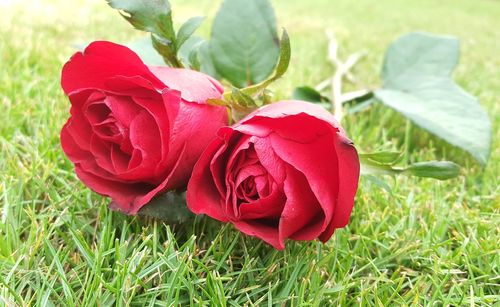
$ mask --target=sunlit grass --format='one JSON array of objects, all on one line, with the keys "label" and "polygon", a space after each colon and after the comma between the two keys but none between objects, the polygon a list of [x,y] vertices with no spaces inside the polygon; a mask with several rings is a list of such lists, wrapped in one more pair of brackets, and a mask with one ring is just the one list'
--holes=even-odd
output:
[{"label": "sunlit grass", "polygon": [[[0,1],[0,167],[0,305],[135,305],[273,305],[386,305],[390,303],[398,305],[492,305],[499,302],[500,282],[500,197],[499,101],[500,91],[500,4],[494,1],[309,1],[289,0],[275,1],[278,19],[291,35],[293,55],[290,71],[274,87],[277,98],[288,98],[295,85],[315,85],[333,73],[326,59],[325,28],[334,29],[341,43],[341,55],[363,50],[369,54],[354,70],[362,86],[376,85],[383,53],[389,42],[407,31],[423,30],[460,36],[463,56],[455,77],[463,87],[478,97],[494,122],[494,144],[490,163],[483,171],[466,155],[422,131],[413,129],[409,160],[451,159],[465,166],[461,177],[445,182],[407,178],[386,178],[391,194],[363,178],[349,227],[337,231],[328,244],[290,242],[284,252],[278,252],[258,240],[242,236],[232,228],[206,218],[197,218],[193,224],[168,226],[162,223],[124,216],[106,209],[107,200],[92,193],[77,180],[59,145],[59,131],[67,116],[69,103],[59,88],[60,67],[74,51],[73,44],[99,39],[123,42],[141,36],[101,1],[30,1]],[[406,122],[395,113],[378,106],[346,118],[346,130],[361,150],[403,149]],[[213,15],[218,7],[213,1],[173,1],[175,19],[179,23],[192,15]],[[209,33],[210,18],[200,31],[203,36]]]}]

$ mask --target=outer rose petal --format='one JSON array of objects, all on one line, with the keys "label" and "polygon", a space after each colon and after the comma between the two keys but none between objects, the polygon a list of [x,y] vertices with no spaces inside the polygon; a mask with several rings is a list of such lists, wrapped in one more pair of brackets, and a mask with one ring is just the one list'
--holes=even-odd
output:
[{"label": "outer rose petal", "polygon": [[345,133],[340,125],[330,113],[322,107],[315,104],[302,101],[292,100],[286,100],[267,105],[258,109],[243,119],[240,123],[233,126],[237,128],[241,125],[257,117],[277,118],[281,118],[293,115],[304,114],[315,117],[330,124],[341,131],[345,137]]},{"label": "outer rose petal", "polygon": [[[108,196],[112,198],[111,208],[116,209],[126,214],[137,214],[141,207],[148,203],[156,195],[166,190],[166,187],[171,178],[176,175],[177,165],[175,165],[172,171],[163,182],[158,185],[153,185],[145,183],[132,183],[122,182],[104,178],[86,171],[77,164],[75,168],[78,177],[89,187],[96,192],[102,195]],[[184,151],[181,152],[181,156],[184,152]]]},{"label": "outer rose petal", "polygon": [[184,100],[192,102],[205,103],[207,99],[214,98],[219,98],[224,91],[224,89],[218,81],[209,76],[194,70],[181,69],[165,67],[149,66],[149,70],[158,78],[171,89],[176,90],[182,93],[182,97]]},{"label": "outer rose petal", "polygon": [[195,214],[206,214],[213,218],[223,222],[229,221],[222,208],[224,200],[222,198],[213,181],[213,178],[210,169],[210,165],[216,153],[220,147],[224,145],[224,141],[220,139],[214,139],[208,146],[202,154],[195,166],[193,172],[189,181],[186,196],[188,208]]},{"label": "outer rose petal", "polygon": [[87,160],[92,157],[88,151],[84,150],[77,144],[73,138],[69,133],[67,128],[70,123],[69,120],[64,126],[61,131],[61,135],[60,137],[63,150],[68,157],[72,162],[76,163]]},{"label": "outer rose petal", "polygon": [[322,242],[326,242],[332,235],[335,228],[342,228],[348,224],[353,206],[354,200],[358,186],[360,171],[360,165],[356,149],[348,143],[349,142],[340,136],[336,141],[336,147],[338,162],[340,183],[339,181],[339,193],[333,219],[327,229],[318,237]]},{"label": "outer rose petal", "polygon": [[302,240],[312,240],[318,237],[322,230],[325,219],[325,214],[317,199],[309,187],[306,177],[291,166],[287,166],[287,180],[285,180],[285,192],[287,199],[279,223],[279,236],[280,244],[284,245],[284,240],[294,236],[298,237]]},{"label": "outer rose petal", "polygon": [[260,222],[257,220],[243,220],[241,221],[234,221],[233,223],[236,228],[242,232],[248,235],[256,237],[266,242],[274,247],[279,250],[284,250],[284,245],[280,242],[279,238],[278,229],[274,226],[270,226]]},{"label": "outer rose petal", "polygon": [[332,135],[326,135],[319,138],[316,142],[308,144],[302,144],[287,140],[280,137],[273,133],[270,137],[273,148],[277,155],[304,175],[307,180],[306,182],[309,186],[316,197],[323,211],[325,217],[323,226],[320,231],[325,230],[333,217],[336,205],[336,196],[342,192],[338,190],[338,185],[341,180],[338,176],[338,168],[333,143]]},{"label": "outer rose petal", "polygon": [[163,83],[151,73],[147,67],[137,55],[127,47],[107,41],[97,41],[90,44],[86,47],[84,52],[78,52],[65,64],[62,71],[61,84],[66,94],[88,88],[101,89],[106,89],[105,81],[116,76],[134,77],[138,76],[146,79],[159,89],[164,87]]},{"label": "outer rose petal", "polygon": [[[173,124],[170,131],[168,159],[166,163],[168,169],[179,160],[179,176],[174,176],[168,186],[169,189],[185,186],[191,175],[193,167],[208,143],[216,137],[216,131],[221,127],[228,124],[228,114],[226,108],[211,105],[198,103],[181,101],[178,106],[176,117],[170,119]],[[185,153],[183,157],[180,157],[179,153],[185,146]],[[170,115],[174,113],[168,111],[169,107],[167,104],[167,111]],[[211,98],[218,98],[219,96]]]}]

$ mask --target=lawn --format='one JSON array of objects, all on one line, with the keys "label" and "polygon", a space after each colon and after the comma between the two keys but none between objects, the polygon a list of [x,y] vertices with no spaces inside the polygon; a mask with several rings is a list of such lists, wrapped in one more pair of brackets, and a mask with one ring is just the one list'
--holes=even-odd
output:
[{"label": "lawn", "polygon": [[[231,226],[200,216],[187,225],[167,225],[162,222],[127,216],[108,210],[107,200],[84,187],[77,179],[59,144],[59,131],[68,116],[69,104],[59,86],[60,68],[74,51],[74,45],[92,40],[105,39],[123,43],[141,36],[102,1],[73,0],[15,1],[0,0],[0,187],[0,305],[13,306],[40,305],[99,306],[236,305],[328,306],[333,305],[495,305],[500,303],[500,133],[500,3],[492,0],[401,1],[297,0],[273,1],[280,26],[287,28],[292,44],[292,66],[283,79],[272,86],[277,98],[288,98],[296,85],[315,85],[331,75],[333,69],[327,62],[325,29],[332,28],[341,42],[340,53],[344,56],[357,51],[368,51],[367,56],[356,66],[355,73],[361,83],[369,87],[379,84],[379,71],[384,52],[389,43],[400,35],[415,30],[454,35],[461,39],[461,62],[454,76],[458,83],[478,98],[493,122],[493,147],[489,163],[483,170],[469,156],[415,127],[405,141],[405,120],[397,114],[378,105],[346,118],[344,126],[361,151],[388,149],[402,150],[405,142],[410,145],[407,159],[412,162],[437,159],[453,160],[463,166],[460,177],[445,182],[404,177],[384,178],[393,191],[389,193],[362,177],[349,227],[337,231],[327,244],[289,242],[282,253],[257,240],[242,235]],[[200,0],[172,1],[175,21],[179,23],[194,15],[214,16],[219,1]],[[210,17],[199,31],[199,35],[209,35]]]}]

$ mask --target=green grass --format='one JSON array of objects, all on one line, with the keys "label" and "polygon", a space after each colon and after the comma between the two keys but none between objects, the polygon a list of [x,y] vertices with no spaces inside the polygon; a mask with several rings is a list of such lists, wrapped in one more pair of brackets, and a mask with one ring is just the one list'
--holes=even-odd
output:
[{"label": "green grass", "polygon": [[[274,87],[277,97],[287,98],[295,85],[315,85],[331,74],[332,70],[326,59],[325,28],[333,28],[341,42],[341,55],[365,49],[369,54],[355,69],[361,84],[376,86],[383,53],[389,42],[407,31],[423,30],[461,37],[462,59],[454,77],[463,87],[478,97],[494,123],[494,143],[490,162],[484,171],[468,156],[424,132],[412,129],[408,160],[450,159],[464,165],[461,177],[446,182],[402,177],[386,179],[392,190],[391,195],[363,178],[349,227],[337,231],[327,244],[289,242],[284,252],[278,252],[258,240],[243,236],[231,227],[201,216],[189,225],[171,225],[122,215],[107,209],[107,200],[86,189],[77,179],[59,147],[59,130],[68,115],[69,103],[60,90],[59,79],[61,66],[73,52],[72,44],[98,39],[124,42],[141,36],[102,1],[29,1],[13,6],[0,5],[0,190],[0,305],[71,305],[85,306],[102,305],[164,306],[169,305],[313,305],[499,305],[500,281],[500,149],[499,145],[500,103],[500,3],[488,0],[468,1],[374,1],[288,0],[274,1],[279,21],[290,33],[293,51],[291,69]],[[377,106],[346,119],[346,130],[362,150],[403,149],[406,121],[395,113]],[[175,20],[180,22],[193,15],[214,15],[217,5],[211,1],[173,1]],[[199,33],[209,34],[210,18]]]}]

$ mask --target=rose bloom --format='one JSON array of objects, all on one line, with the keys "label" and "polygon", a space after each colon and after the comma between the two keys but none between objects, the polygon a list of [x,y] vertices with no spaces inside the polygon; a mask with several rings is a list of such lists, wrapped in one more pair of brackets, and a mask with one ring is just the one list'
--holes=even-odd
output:
[{"label": "rose bloom", "polygon": [[76,53],[63,67],[61,85],[71,102],[71,116],[61,131],[61,142],[64,152],[74,164],[77,176],[95,192],[112,198],[112,207],[128,214],[134,214],[157,194],[168,190],[184,188],[199,156],[219,128],[227,124],[228,118],[226,108],[205,104],[208,98],[220,98],[223,88],[218,82],[206,75],[191,70],[146,66],[136,54],[127,47],[104,41],[91,43],[84,51]]},{"label": "rose bloom", "polygon": [[284,248],[285,239],[300,240],[312,240],[317,238],[323,242],[327,241],[332,235],[335,229],[343,227],[347,224],[351,213],[358,184],[360,166],[356,149],[331,114],[319,106],[310,103],[298,101],[282,101],[262,107],[232,127],[223,127],[218,132],[218,138],[212,141],[196,164],[188,185],[187,196],[188,207],[196,214],[204,214],[223,222],[231,222],[238,229],[246,234],[260,238],[280,250]]}]

